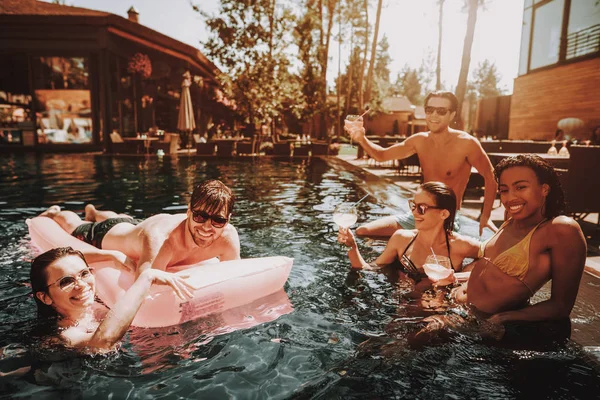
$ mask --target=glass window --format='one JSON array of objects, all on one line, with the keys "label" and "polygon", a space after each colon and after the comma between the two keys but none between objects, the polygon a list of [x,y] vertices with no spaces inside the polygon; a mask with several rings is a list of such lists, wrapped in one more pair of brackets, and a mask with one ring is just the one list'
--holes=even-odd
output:
[{"label": "glass window", "polygon": [[542,5],[534,9],[534,23],[532,44],[530,70],[556,63],[559,59],[560,42],[564,4],[564,0],[555,0]]},{"label": "glass window", "polygon": [[600,49],[600,2],[597,0],[572,0],[568,25],[566,59],[572,58],[599,51]]},{"label": "glass window", "polygon": [[525,0],[524,4],[524,8],[531,7],[532,5],[532,0]]},{"label": "glass window", "polygon": [[0,144],[24,144],[24,135],[26,140],[32,140],[33,134],[33,117],[31,108],[32,102],[28,71],[28,61],[26,55],[23,54],[19,55],[2,55],[2,67],[0,70]]},{"label": "glass window", "polygon": [[530,8],[524,11],[522,30],[521,45],[519,64],[519,75],[522,75],[528,72],[527,69],[528,60],[529,52],[529,46],[531,34],[531,23],[532,9]]},{"label": "glass window", "polygon": [[82,57],[37,57],[32,59],[33,69],[36,113],[38,124],[38,142],[43,143],[90,143],[92,139],[92,122],[91,95],[89,87],[89,59]]}]

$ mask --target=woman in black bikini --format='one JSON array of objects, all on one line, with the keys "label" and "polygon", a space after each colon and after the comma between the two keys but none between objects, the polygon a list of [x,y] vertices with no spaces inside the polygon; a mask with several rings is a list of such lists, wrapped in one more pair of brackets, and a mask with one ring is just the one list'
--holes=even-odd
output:
[{"label": "woman in black bikini", "polygon": [[427,258],[433,251],[438,259],[449,259],[451,268],[457,272],[461,271],[464,258],[476,258],[479,246],[479,242],[475,239],[452,232],[456,213],[456,197],[452,189],[442,182],[428,182],[421,185],[415,194],[414,199],[408,201],[415,219],[416,229],[412,230],[400,229],[393,234],[382,254],[372,263],[367,263],[360,254],[354,235],[349,229],[340,228],[338,237],[338,241],[350,247],[348,254],[353,268],[375,270],[391,264],[398,259],[401,267],[401,272],[416,282],[425,289],[432,283],[425,275],[423,267]]}]

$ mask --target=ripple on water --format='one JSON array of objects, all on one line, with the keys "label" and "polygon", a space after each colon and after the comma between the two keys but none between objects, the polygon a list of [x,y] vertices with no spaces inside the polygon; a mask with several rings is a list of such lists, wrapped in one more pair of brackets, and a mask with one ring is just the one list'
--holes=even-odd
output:
[{"label": "ripple on water", "polygon": [[[190,157],[164,159],[78,155],[9,155],[0,167],[0,192],[7,196],[0,204],[0,265],[4,271],[0,276],[0,346],[23,346],[36,320],[35,307],[23,282],[28,281],[29,263],[36,251],[29,243],[25,219],[38,214],[54,203],[81,214],[86,203],[141,218],[160,212],[184,212],[194,186],[206,178],[220,179],[233,188],[237,200],[232,220],[240,235],[243,258],[282,255],[293,257],[295,263],[285,288],[294,310],[273,320],[268,307],[241,312],[240,325],[228,325],[226,315],[213,316],[179,326],[160,329],[132,329],[119,352],[97,357],[64,356],[55,360],[36,359],[37,372],[26,379],[9,378],[8,397],[40,396],[138,398],[324,398],[535,398],[534,388],[545,398],[585,397],[582,388],[598,394],[597,349],[590,347],[583,351],[574,346],[561,351],[526,353],[482,345],[475,336],[461,335],[441,345],[411,348],[406,337],[419,328],[420,317],[408,314],[416,306],[397,294],[393,277],[384,274],[351,272],[345,249],[338,245],[330,213],[339,202],[358,200],[367,193],[371,194],[359,207],[361,221],[406,209],[406,192],[383,181],[365,182],[360,171],[346,169],[340,162],[319,160],[200,160]],[[386,244],[381,241],[360,241],[365,259],[376,257]],[[587,323],[576,319],[576,326]]]}]

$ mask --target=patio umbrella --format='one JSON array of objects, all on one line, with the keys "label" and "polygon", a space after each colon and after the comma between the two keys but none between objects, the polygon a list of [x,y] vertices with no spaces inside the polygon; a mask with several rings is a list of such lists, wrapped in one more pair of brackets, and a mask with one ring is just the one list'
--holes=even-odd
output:
[{"label": "patio umbrella", "polygon": [[582,120],[578,118],[563,118],[558,122],[557,126],[558,128],[563,130],[567,133],[570,133],[575,130],[581,128],[585,126],[585,122]]},{"label": "patio umbrella", "polygon": [[190,148],[191,141],[189,136],[196,126],[190,92],[191,80],[191,74],[187,70],[183,75],[182,90],[180,100],[180,106],[177,127],[180,131],[186,132],[187,138],[187,147]]}]

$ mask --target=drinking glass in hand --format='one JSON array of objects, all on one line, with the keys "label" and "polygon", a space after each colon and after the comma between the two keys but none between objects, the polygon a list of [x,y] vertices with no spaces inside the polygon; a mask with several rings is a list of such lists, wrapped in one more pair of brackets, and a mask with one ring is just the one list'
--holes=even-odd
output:
[{"label": "drinking glass in hand", "polygon": [[361,116],[357,115],[347,115],[345,119],[344,124],[345,130],[349,133],[350,137],[350,143],[352,146],[353,135],[356,131],[363,128],[363,120]]},{"label": "drinking glass in hand", "polygon": [[358,215],[357,210],[353,203],[342,203],[335,208],[333,215],[333,220],[339,227],[344,228],[348,228],[357,222]]},{"label": "drinking glass in hand", "polygon": [[427,257],[423,267],[428,278],[434,282],[434,286],[445,286],[449,284],[454,283],[455,279],[450,260],[448,257],[440,255],[433,256],[432,254]]}]

